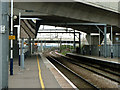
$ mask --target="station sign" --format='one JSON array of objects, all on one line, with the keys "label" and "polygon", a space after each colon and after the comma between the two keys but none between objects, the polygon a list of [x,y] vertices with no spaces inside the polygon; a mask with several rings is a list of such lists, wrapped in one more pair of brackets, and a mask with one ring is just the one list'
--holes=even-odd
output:
[{"label": "station sign", "polygon": [[15,40],[15,35],[10,35],[9,38],[9,40]]}]

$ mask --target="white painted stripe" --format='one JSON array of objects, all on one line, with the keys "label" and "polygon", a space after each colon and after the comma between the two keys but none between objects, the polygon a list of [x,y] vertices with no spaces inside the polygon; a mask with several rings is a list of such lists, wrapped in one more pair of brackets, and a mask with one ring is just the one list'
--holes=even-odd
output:
[{"label": "white painted stripe", "polygon": [[11,48],[13,48],[13,40],[11,40]]},{"label": "white painted stripe", "polygon": [[19,48],[19,55],[21,55],[21,50]]},{"label": "white painted stripe", "polygon": [[10,57],[12,60],[13,56],[13,50],[11,50],[11,57]]},{"label": "white painted stripe", "polygon": [[47,60],[57,71],[60,75],[62,75],[63,78],[72,86],[75,90],[79,90],[67,77],[54,66],[48,59]]}]

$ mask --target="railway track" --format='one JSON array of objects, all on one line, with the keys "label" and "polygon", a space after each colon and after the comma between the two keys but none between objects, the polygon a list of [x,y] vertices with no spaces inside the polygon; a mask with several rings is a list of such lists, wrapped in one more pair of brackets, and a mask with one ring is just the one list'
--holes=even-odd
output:
[{"label": "railway track", "polygon": [[86,57],[75,54],[69,53],[65,55],[68,56],[66,57],[72,58],[72,59],[77,61],[78,62],[91,65],[94,66],[100,67],[101,68],[105,70],[106,68],[107,71],[111,71],[116,73],[119,74],[120,74],[120,64],[115,62],[111,62],[103,60],[95,59],[96,58],[91,58],[84,56]]},{"label": "railway track", "polygon": [[102,69],[102,68],[97,66],[84,63],[82,63],[74,62],[76,61],[68,57],[60,55],[61,54],[54,53],[66,59],[68,60],[66,61],[69,61],[71,63],[83,68],[88,70],[92,72],[102,76],[109,79],[118,83],[120,83],[120,74],[119,73],[115,73],[115,72],[104,69]]},{"label": "railway track", "polygon": [[[56,59],[57,62],[57,60],[60,61],[57,59],[62,59],[63,60],[64,59],[70,63],[74,65],[78,66],[87,70],[98,75],[108,79],[117,83],[120,84],[120,80],[119,82],[120,78],[120,74],[115,72],[110,71],[105,69],[101,69],[100,67],[93,65],[94,66],[87,64],[75,62],[76,61],[68,57],[62,55],[58,53],[52,53],[53,58],[52,56],[52,58]],[[91,85],[94,85],[96,88],[97,90],[99,86],[98,86],[94,84]],[[57,57],[56,56],[56,55],[60,57],[59,58]],[[90,80],[86,80],[90,83],[92,83],[88,81]],[[60,63],[62,64],[61,61]],[[83,76],[82,78],[84,79]]]},{"label": "railway track", "polygon": [[47,56],[47,57],[56,67],[70,79],[78,88],[79,89],[83,88],[95,90],[99,90],[99,88],[85,79],[75,72],[60,62],[54,58],[50,56]]}]

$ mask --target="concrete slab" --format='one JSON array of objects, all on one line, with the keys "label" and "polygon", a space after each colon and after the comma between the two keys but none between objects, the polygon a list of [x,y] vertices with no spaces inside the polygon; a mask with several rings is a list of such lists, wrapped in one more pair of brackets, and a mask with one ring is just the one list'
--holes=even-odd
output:
[{"label": "concrete slab", "polygon": [[45,86],[45,88],[61,88],[54,76],[51,71],[47,68],[42,59],[42,57],[41,59],[39,55],[40,66],[41,70],[41,71],[43,82]]},{"label": "concrete slab", "polygon": [[12,76],[9,75],[8,87],[11,88],[40,88],[41,86],[40,85],[38,73],[37,60],[36,56],[35,55],[30,58],[27,58],[25,61],[25,69],[23,70],[22,71],[18,65],[18,63],[17,59],[15,60],[14,61],[14,75]]},{"label": "concrete slab", "polygon": [[[65,88],[69,89],[74,90],[73,88],[78,88],[65,76],[54,66],[53,65],[43,54],[40,54],[42,59],[41,58],[42,62],[44,62],[46,68],[48,68],[51,73],[52,71],[52,73],[59,84],[61,88]],[[53,87],[55,85],[54,83]]]},{"label": "concrete slab", "polygon": [[77,55],[84,56],[82,57],[94,58],[98,60],[102,60],[111,62],[120,63],[120,62],[119,58],[109,58],[111,57],[103,58],[105,57],[101,56],[102,57],[96,56],[84,55],[76,54]]},{"label": "concrete slab", "polygon": [[[40,60],[38,61],[40,65],[40,72],[43,82],[45,88],[71,88],[71,89],[73,88],[67,80],[59,73],[58,72],[50,63],[42,54],[41,56],[36,54],[35,56],[35,54],[30,57],[29,56],[26,60],[25,58],[25,68],[26,69],[22,70],[21,69],[18,65],[18,59],[14,59],[14,75],[12,76],[9,75],[8,87],[11,88],[41,88],[42,86],[40,81],[39,72],[37,60]],[[37,57],[38,55],[38,59]]]}]

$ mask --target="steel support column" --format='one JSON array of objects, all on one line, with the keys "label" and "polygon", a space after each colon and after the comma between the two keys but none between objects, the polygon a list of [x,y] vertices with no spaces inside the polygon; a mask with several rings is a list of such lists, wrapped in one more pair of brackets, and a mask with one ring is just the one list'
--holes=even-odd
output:
[{"label": "steel support column", "polygon": [[74,31],[74,44],[73,42],[74,49],[74,51],[76,47],[75,38],[75,29]]},{"label": "steel support column", "polygon": [[61,38],[60,39],[60,53],[62,48]]},{"label": "steel support column", "polygon": [[112,31],[113,31],[112,28],[113,29],[111,25],[111,57],[112,59],[113,57],[113,38]]},{"label": "steel support column", "polygon": [[79,52],[81,55],[81,33],[79,33]]},{"label": "steel support column", "polygon": [[67,48],[67,39],[66,41],[66,50]]},{"label": "steel support column", "polygon": [[3,1],[2,3],[3,0],[0,0],[0,90],[5,89],[7,89],[8,85],[8,66],[9,52],[9,42],[8,38],[9,32],[9,25],[8,27],[9,21],[9,16],[8,18],[9,10],[9,1],[8,0],[4,0],[4,3]]},{"label": "steel support column", "polygon": [[104,56],[106,59],[107,55],[107,36],[106,38],[107,30],[107,26],[104,26]]},{"label": "steel support column", "polygon": [[100,29],[99,32],[99,58],[101,56],[100,47]]},{"label": "steel support column", "polygon": [[28,48],[29,46],[28,56],[32,57],[31,56],[31,38],[29,38],[28,41]]},{"label": "steel support column", "polygon": [[32,54],[34,54],[34,43],[35,43],[33,38],[32,41]]},{"label": "steel support column", "polygon": [[21,69],[24,69],[24,39],[22,39],[22,47],[20,48],[22,48],[21,61]]},{"label": "steel support column", "polygon": [[89,52],[91,56],[91,43],[92,45],[91,40],[91,32],[90,35],[90,52]]},{"label": "steel support column", "polygon": [[33,42],[31,38],[31,40],[31,56],[32,54],[32,48]]},{"label": "steel support column", "polygon": [[70,52],[71,50],[71,40],[70,42]]},{"label": "steel support column", "polygon": [[43,41],[41,39],[41,52],[43,52]]}]

